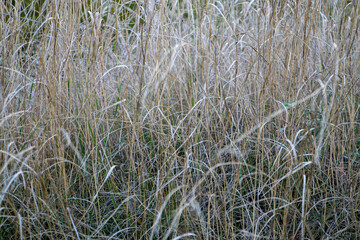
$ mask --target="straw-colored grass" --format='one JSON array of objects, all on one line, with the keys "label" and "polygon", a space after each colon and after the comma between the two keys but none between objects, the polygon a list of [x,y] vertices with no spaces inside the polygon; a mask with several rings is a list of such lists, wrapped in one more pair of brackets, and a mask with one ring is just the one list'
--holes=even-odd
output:
[{"label": "straw-colored grass", "polygon": [[42,0],[28,1],[13,0],[0,2],[0,239],[360,239],[360,133],[360,41],[359,36],[360,10],[359,1],[304,1],[202,1],[181,0],[173,1],[85,1],[75,0],[53,1]]}]

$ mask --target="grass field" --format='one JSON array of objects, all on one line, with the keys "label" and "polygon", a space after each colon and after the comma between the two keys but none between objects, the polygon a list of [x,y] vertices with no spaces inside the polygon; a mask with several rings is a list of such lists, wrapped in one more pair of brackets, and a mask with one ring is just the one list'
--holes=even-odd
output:
[{"label": "grass field", "polygon": [[0,239],[360,239],[360,227],[360,7],[358,0],[217,1],[213,0],[139,1],[13,0],[0,2]]}]

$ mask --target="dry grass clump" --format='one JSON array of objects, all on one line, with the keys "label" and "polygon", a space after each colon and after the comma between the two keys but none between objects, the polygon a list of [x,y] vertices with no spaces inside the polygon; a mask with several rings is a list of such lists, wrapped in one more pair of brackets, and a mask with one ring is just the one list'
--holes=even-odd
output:
[{"label": "dry grass clump", "polygon": [[360,7],[358,1],[134,1],[45,1],[12,1],[0,2],[0,239],[15,239],[358,239],[360,235],[359,163],[360,151],[359,125],[360,121],[360,62],[359,41]]}]

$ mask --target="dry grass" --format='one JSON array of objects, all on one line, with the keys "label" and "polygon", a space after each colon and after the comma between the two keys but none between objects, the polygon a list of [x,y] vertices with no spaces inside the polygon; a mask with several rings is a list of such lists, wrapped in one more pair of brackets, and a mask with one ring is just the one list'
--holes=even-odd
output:
[{"label": "dry grass", "polygon": [[12,1],[0,2],[0,239],[314,239],[360,239],[360,167],[359,106],[360,100],[359,1],[201,1],[83,1],[75,0],[53,1]]}]

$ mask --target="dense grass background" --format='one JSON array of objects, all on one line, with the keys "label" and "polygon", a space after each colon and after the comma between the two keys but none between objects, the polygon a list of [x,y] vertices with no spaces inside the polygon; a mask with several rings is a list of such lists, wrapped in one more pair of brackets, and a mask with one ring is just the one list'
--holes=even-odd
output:
[{"label": "dense grass background", "polygon": [[213,0],[143,1],[83,1],[75,0],[53,1],[26,1],[15,0],[0,2],[0,239],[350,239],[360,239],[360,141],[359,128],[360,80],[359,1],[289,1],[217,1]]}]

